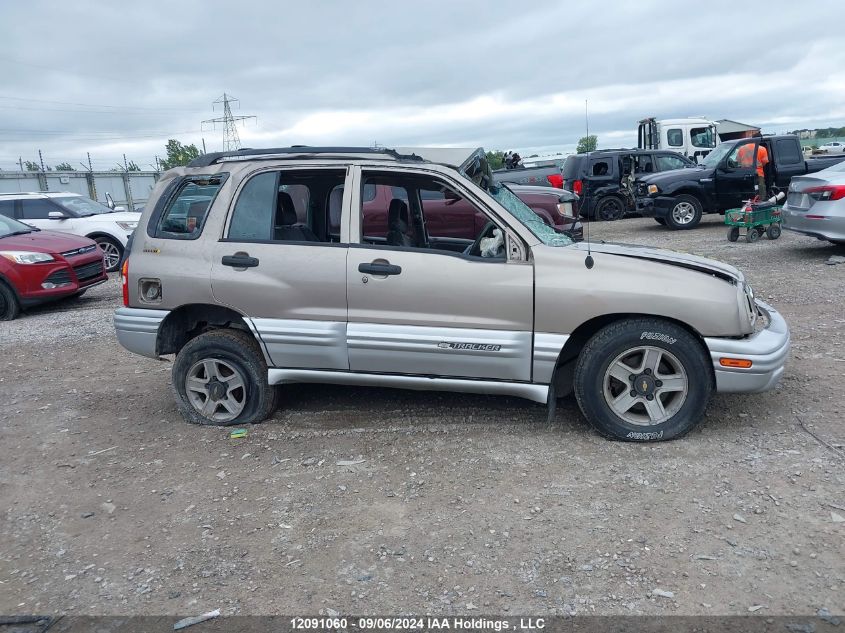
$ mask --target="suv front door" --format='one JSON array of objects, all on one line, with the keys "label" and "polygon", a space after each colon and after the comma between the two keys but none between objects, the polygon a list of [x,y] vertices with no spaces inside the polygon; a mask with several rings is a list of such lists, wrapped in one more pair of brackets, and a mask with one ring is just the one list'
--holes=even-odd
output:
[{"label": "suv front door", "polygon": [[[503,251],[499,258],[476,256],[437,247],[437,242],[428,242],[420,191],[449,190],[463,197],[461,204],[470,204],[498,225],[503,224],[475,202],[463,186],[438,176],[422,182],[427,176],[409,169],[361,170],[360,181],[364,186],[372,182],[404,189],[408,195],[404,239],[400,231],[397,244],[397,225],[388,232],[387,243],[361,235],[361,184],[350,202],[350,245],[347,274],[348,321],[347,338],[350,370],[422,376],[462,377],[522,381],[531,380],[533,313],[533,267],[529,262],[509,260]],[[400,216],[403,201],[398,197],[390,203]],[[487,226],[489,234],[495,227]],[[473,241],[465,240],[468,248]]]},{"label": "suv front door", "polygon": [[288,368],[347,370],[348,366],[346,346],[346,268],[348,228],[341,222],[339,242],[332,241],[328,210],[333,191],[341,184],[350,190],[346,168],[320,169],[269,169],[250,176],[241,183],[230,208],[221,240],[214,243],[211,284],[215,300],[245,315],[263,343],[274,366]]}]

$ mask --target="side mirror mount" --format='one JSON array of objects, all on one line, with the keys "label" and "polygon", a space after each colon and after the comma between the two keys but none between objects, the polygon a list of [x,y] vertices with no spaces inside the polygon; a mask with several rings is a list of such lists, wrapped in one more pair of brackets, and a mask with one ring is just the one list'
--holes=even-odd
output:
[{"label": "side mirror mount", "polygon": [[127,210],[125,206],[116,206],[111,208],[114,210],[112,211],[117,212],[124,212]]},{"label": "side mirror mount", "polygon": [[63,220],[67,217],[63,212],[59,211],[49,211],[48,214],[48,218],[52,220]]}]

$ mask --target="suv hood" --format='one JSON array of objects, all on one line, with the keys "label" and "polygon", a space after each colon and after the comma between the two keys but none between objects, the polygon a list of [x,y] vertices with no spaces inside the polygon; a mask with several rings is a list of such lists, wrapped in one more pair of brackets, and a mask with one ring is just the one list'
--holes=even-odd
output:
[{"label": "suv hood", "polygon": [[699,167],[690,167],[665,171],[646,176],[637,177],[638,182],[646,184],[655,184],[659,186],[665,183],[669,183],[687,180],[698,180],[703,177],[707,177],[713,170],[697,166]]},{"label": "suv hood", "polygon": [[138,222],[142,213],[138,212],[127,211],[125,212],[116,212],[105,214],[99,214],[85,217],[89,220],[94,219],[113,221],[116,222]]},{"label": "suv hood", "polygon": [[[651,261],[659,263],[685,268],[718,277],[730,282],[740,284],[745,281],[743,273],[733,266],[714,260],[684,253],[643,246],[613,243],[590,243],[589,251]],[[584,242],[580,242],[568,247],[580,250],[586,254],[589,246]]]}]

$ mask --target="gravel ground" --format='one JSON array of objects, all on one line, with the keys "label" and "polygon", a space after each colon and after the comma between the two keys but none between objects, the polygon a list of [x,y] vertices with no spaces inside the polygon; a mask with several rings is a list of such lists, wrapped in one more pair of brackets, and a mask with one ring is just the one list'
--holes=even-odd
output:
[{"label": "gravel ground", "polygon": [[837,614],[845,611],[845,436],[842,425],[845,396],[842,294],[845,265],[825,266],[830,255],[845,255],[845,249],[786,233],[776,242],[728,244],[720,217],[708,217],[697,231],[672,233],[643,218],[591,226],[592,238],[663,246],[710,256],[742,267],[760,296],[775,305],[791,324],[794,346],[783,383],[775,393],[749,396],[714,395],[704,423],[683,440],[653,445],[614,444],[589,430],[571,399],[563,400],[553,424],[545,423],[545,407],[509,398],[324,386],[285,386],[283,406],[269,422],[249,428],[246,439],[230,440],[228,430],[189,426],[177,414],[169,386],[170,363],[136,357],[117,346],[110,316],[121,297],[116,279],[77,300],[33,310],[15,322],[0,323],[0,441],[5,450],[0,467],[0,613],[195,614],[218,608],[225,614],[368,612],[555,614],[812,614],[824,607]]}]

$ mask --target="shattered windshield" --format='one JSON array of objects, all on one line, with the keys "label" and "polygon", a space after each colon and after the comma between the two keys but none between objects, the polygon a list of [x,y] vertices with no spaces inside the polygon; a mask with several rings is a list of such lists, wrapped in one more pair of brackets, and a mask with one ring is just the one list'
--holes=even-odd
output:
[{"label": "shattered windshield", "polygon": [[505,185],[491,185],[488,189],[493,198],[509,211],[511,215],[527,228],[546,245],[553,246],[569,246],[573,241],[567,236],[557,231],[547,224]]}]

